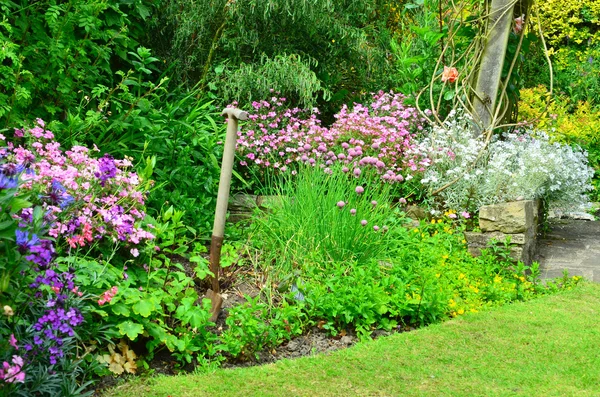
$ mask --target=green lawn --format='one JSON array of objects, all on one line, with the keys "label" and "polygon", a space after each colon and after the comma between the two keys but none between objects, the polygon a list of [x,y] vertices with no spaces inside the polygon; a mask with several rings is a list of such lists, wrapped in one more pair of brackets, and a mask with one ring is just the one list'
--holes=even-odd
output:
[{"label": "green lawn", "polygon": [[574,290],[524,303],[516,303],[491,311],[469,315],[413,332],[383,338],[328,355],[281,361],[271,365],[235,370],[219,370],[210,374],[138,379],[115,388],[105,393],[105,397],[156,396],[166,397],[227,396],[600,396],[600,285],[584,284]]}]

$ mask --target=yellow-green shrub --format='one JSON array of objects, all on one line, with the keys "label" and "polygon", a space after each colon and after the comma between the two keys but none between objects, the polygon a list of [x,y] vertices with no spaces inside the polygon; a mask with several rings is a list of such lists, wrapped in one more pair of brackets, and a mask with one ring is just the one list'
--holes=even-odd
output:
[{"label": "yellow-green shrub", "polygon": [[542,2],[538,2],[537,7],[541,24],[550,45],[568,44],[572,41],[578,44],[585,44],[586,41],[600,41],[600,2],[597,0],[546,0]]},{"label": "yellow-green shrub", "polygon": [[551,98],[549,93],[545,87],[539,86],[531,89],[522,89],[520,93],[521,99],[519,103],[519,120],[529,122],[534,126],[547,132],[558,141],[571,144],[578,144],[584,146],[600,144],[600,109],[593,108],[588,102],[582,101],[572,105],[567,97],[555,96]]},{"label": "yellow-green shrub", "polygon": [[[532,27],[537,25],[537,17],[541,24],[548,46],[548,50],[554,69],[554,83],[556,92],[570,96],[573,101],[589,101],[593,104],[600,104],[600,0],[548,0],[543,2],[538,2],[536,8],[539,12],[533,14]],[[548,73],[543,72],[537,65],[544,64],[543,53],[540,48],[536,48],[531,51],[530,63],[527,67],[528,71],[526,79],[530,87],[541,83],[548,86]]]}]

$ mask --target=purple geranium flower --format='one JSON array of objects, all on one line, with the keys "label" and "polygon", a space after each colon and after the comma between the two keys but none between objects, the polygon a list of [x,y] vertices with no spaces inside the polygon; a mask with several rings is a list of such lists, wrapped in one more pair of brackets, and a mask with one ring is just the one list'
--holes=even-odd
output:
[{"label": "purple geranium flower", "polygon": [[111,155],[106,154],[98,160],[99,168],[99,172],[95,173],[95,176],[100,179],[100,185],[105,187],[105,182],[110,179],[115,178],[117,173],[117,169],[115,164],[114,159]]}]

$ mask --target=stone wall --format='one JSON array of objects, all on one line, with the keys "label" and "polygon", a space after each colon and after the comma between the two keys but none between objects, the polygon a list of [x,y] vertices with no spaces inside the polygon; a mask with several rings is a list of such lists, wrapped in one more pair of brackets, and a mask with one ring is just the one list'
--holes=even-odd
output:
[{"label": "stone wall", "polygon": [[230,197],[228,205],[228,211],[229,213],[228,222],[236,223],[240,221],[250,219],[256,208],[264,211],[281,200],[279,196],[267,196],[243,194],[235,194]]},{"label": "stone wall", "polygon": [[507,237],[511,237],[510,250],[511,257],[516,261],[521,261],[530,265],[535,255],[538,230],[540,219],[540,207],[538,201],[526,200],[484,206],[479,209],[479,226],[482,232],[466,232],[465,235],[471,254],[477,256],[481,254],[481,249],[486,247],[489,241],[493,239],[503,244]]}]

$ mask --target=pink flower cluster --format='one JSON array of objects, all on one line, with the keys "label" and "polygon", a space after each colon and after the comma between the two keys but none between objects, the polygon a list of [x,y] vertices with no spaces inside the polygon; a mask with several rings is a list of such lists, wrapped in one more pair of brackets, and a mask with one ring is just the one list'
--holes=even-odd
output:
[{"label": "pink flower cluster", "polygon": [[98,301],[98,304],[101,306],[105,304],[106,303],[110,303],[111,301],[118,292],[118,288],[114,285],[112,288],[104,292],[101,297]]},{"label": "pink flower cluster", "polygon": [[[34,196],[44,197],[45,220],[54,226],[49,230],[49,235],[56,238],[62,236],[72,248],[87,246],[96,241],[102,239],[138,244],[143,240],[154,238],[153,234],[143,229],[139,226],[144,216],[144,195],[138,175],[130,171],[131,163],[128,159],[117,160],[108,155],[100,158],[90,157],[90,149],[82,146],[75,146],[67,151],[62,151],[58,142],[54,141],[52,132],[45,130],[43,121],[38,119],[35,128],[14,131],[17,142],[6,142],[7,146],[0,149],[0,153],[9,162],[28,169],[20,176],[23,181],[22,188],[34,192]],[[23,221],[30,222],[32,215],[32,208],[27,208],[21,214]],[[95,146],[93,151],[99,150]]]},{"label": "pink flower cluster", "polygon": [[25,379],[25,372],[23,368],[24,364],[22,357],[13,354],[12,358],[11,363],[4,361],[0,370],[0,380],[9,383],[23,383]]},{"label": "pink flower cluster", "polygon": [[351,171],[357,177],[366,169],[374,169],[383,181],[391,183],[401,182],[415,172],[423,171],[430,161],[415,151],[414,139],[417,132],[423,129],[424,120],[420,118],[416,109],[405,105],[403,96],[399,94],[379,92],[373,95],[373,101],[370,105],[355,104],[352,111],[345,105],[336,116],[336,122],[329,128],[322,127],[320,120],[315,116],[319,112],[314,108],[312,114],[299,109],[284,109],[285,98],[272,97],[270,101],[253,102],[254,111],[244,129],[238,132],[237,148],[241,158],[240,165],[257,167],[261,169],[274,169],[285,173],[293,163],[305,163],[313,165],[318,163],[328,171],[328,167],[334,164],[344,164],[346,172]]}]

